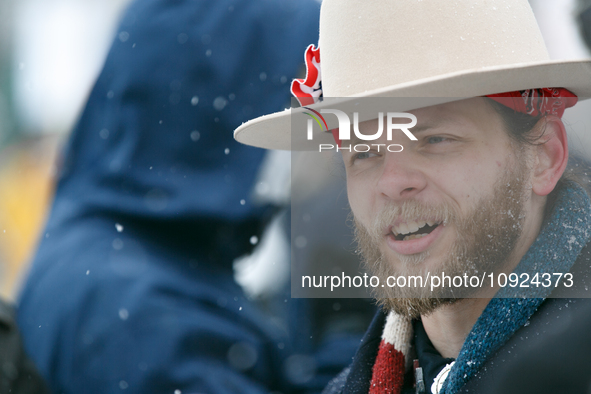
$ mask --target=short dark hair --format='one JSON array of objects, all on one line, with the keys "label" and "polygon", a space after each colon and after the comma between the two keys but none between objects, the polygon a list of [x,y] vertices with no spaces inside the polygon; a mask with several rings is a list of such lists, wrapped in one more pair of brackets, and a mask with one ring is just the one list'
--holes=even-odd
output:
[{"label": "short dark hair", "polygon": [[[545,129],[542,129],[541,133],[531,133],[536,124],[545,117],[541,115],[533,116],[516,111],[494,100],[487,98],[493,108],[501,118],[508,134],[512,141],[516,144],[518,148],[527,145],[533,146],[541,144],[540,140],[545,133]],[[580,158],[570,157],[567,167],[562,175],[553,191],[549,194],[544,214],[546,218],[553,210],[558,191],[569,183],[574,183],[584,188],[589,195],[590,193],[589,186],[585,187],[584,177],[582,175],[585,170],[589,173],[589,164]]]},{"label": "short dark hair", "polygon": [[543,132],[538,135],[533,135],[531,132],[534,127],[543,117],[542,115],[533,116],[520,112],[518,112],[492,99],[488,98],[487,99],[495,111],[499,114],[510,137],[516,143],[521,146],[525,144],[530,145],[535,145],[539,144],[539,139],[543,136]]}]

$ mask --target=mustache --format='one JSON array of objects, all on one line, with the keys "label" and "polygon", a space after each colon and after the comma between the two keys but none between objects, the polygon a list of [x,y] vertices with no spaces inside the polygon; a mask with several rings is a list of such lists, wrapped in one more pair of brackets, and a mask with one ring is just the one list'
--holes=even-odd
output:
[{"label": "mustache", "polygon": [[380,208],[376,215],[374,220],[367,226],[363,226],[356,218],[355,225],[364,227],[368,235],[375,241],[381,240],[386,233],[388,228],[396,223],[422,220],[429,221],[434,221],[445,224],[452,223],[458,220],[459,215],[453,207],[449,204],[444,202],[435,204],[413,200],[409,200],[400,204],[389,202]]}]

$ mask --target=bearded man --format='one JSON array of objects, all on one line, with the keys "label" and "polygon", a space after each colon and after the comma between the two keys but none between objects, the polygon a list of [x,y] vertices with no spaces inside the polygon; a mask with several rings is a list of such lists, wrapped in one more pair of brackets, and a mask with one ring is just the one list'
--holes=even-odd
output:
[{"label": "bearded man", "polygon": [[[318,96],[335,97],[349,111],[364,98],[410,98],[396,109],[412,114],[416,120],[411,142],[404,133],[382,133],[383,125],[392,119],[382,114],[354,125],[355,135],[344,141],[340,120],[338,133],[315,132],[314,143],[336,140],[346,168],[347,190],[360,249],[369,270],[384,283],[391,277],[451,277],[482,278],[478,286],[377,286],[375,295],[384,310],[375,317],[352,364],[326,389],[326,393],[432,393],[487,392],[495,382],[491,378],[507,360],[515,360],[547,345],[547,338],[567,338],[569,332],[581,332],[579,316],[591,309],[588,300],[564,300],[559,297],[588,297],[589,267],[591,259],[591,202],[582,187],[567,178],[568,146],[565,127],[561,119],[565,109],[591,94],[591,61],[550,61],[527,0],[456,1],[376,0],[324,0],[321,12],[319,50],[311,46],[306,54],[308,73],[306,79],[295,81],[291,89],[308,111],[329,114],[327,100],[317,103]],[[302,140],[292,126],[292,136],[282,131],[290,127],[290,119],[303,112],[299,109],[258,118],[236,129],[235,138],[240,142],[272,149],[291,149]],[[536,378],[547,389],[585,391],[589,386],[588,372],[571,379],[569,362],[590,366],[589,352],[577,360],[573,352],[562,355],[559,372]],[[417,97],[440,98],[421,106]],[[510,277],[519,281],[514,287],[498,279]],[[396,153],[385,149],[390,143],[404,148]],[[589,348],[589,339],[579,336],[581,348]],[[327,129],[337,128],[327,115]],[[370,135],[378,138],[370,144],[366,142]]]}]

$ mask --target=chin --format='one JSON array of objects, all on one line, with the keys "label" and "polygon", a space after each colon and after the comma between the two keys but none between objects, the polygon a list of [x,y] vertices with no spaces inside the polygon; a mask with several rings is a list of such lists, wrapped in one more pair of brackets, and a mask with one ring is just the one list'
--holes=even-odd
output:
[{"label": "chin", "polygon": [[398,314],[406,317],[410,319],[417,319],[421,316],[427,316],[444,306],[454,304],[462,300],[461,298],[432,298],[378,298],[377,302],[384,310],[388,312],[392,311]]}]

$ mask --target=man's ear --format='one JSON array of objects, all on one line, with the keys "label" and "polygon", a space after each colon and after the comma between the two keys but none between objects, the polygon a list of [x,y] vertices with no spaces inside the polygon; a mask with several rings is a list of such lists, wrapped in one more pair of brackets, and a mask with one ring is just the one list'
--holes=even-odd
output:
[{"label": "man's ear", "polygon": [[541,134],[541,138],[535,143],[537,144],[534,148],[534,165],[531,182],[533,192],[540,196],[545,196],[552,192],[565,170],[568,162],[568,146],[566,130],[561,119],[556,116],[547,116],[539,121],[535,126],[535,130]]}]

